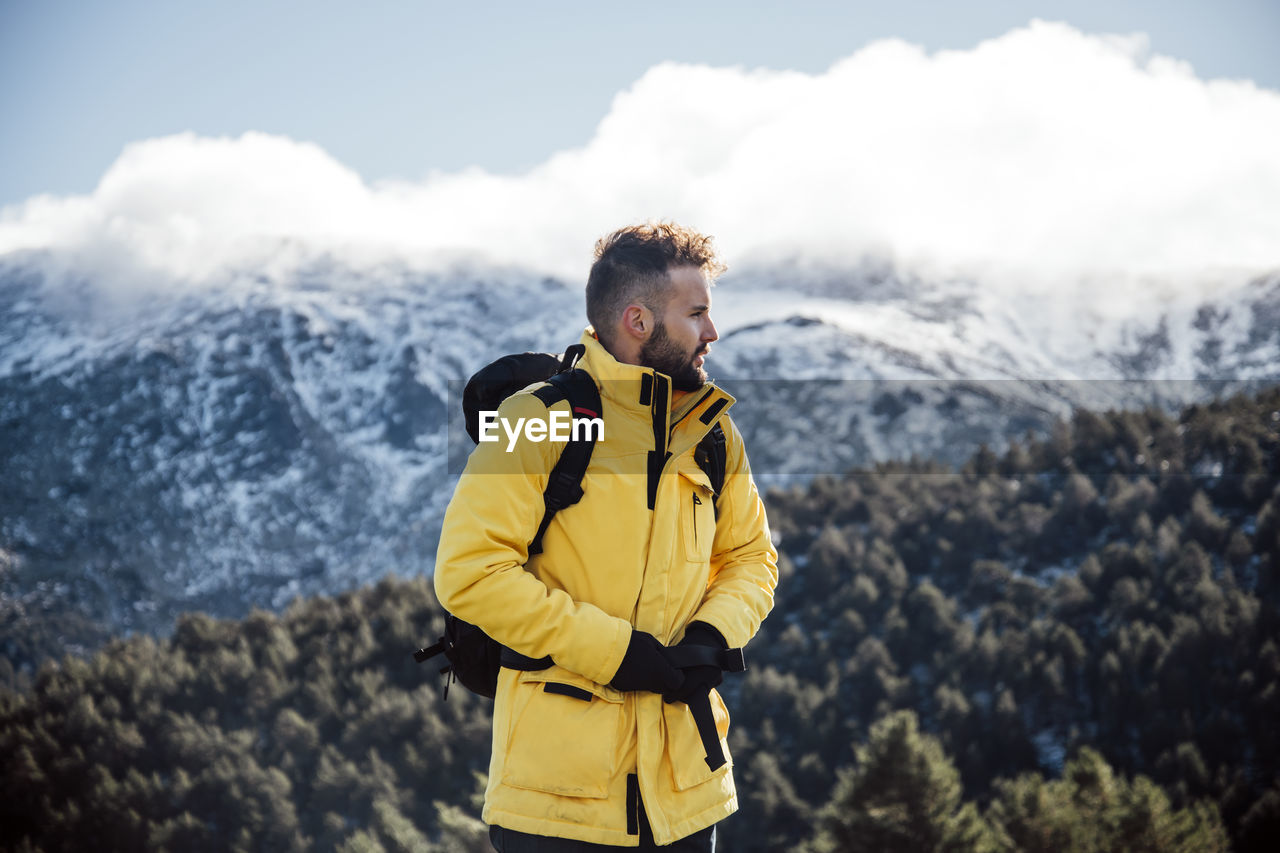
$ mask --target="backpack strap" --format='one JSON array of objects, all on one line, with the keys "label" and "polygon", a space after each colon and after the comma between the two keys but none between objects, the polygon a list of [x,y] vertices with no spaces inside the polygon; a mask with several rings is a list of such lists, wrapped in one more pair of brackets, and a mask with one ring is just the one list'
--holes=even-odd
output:
[{"label": "backpack strap", "polygon": [[566,373],[573,369],[585,353],[585,345],[581,344],[575,344],[570,346],[565,350],[556,373]]},{"label": "backpack strap", "polygon": [[720,649],[693,643],[671,646],[663,650],[662,655],[674,668],[681,669],[708,666],[715,666],[726,672],[738,673],[746,671],[745,659],[742,648],[728,649]]},{"label": "backpack strap", "polygon": [[713,508],[718,518],[718,498],[723,487],[727,462],[727,448],[725,434],[718,420],[711,429],[701,440],[695,450],[695,463],[707,474],[713,490]]},{"label": "backpack strap", "polygon": [[[542,539],[554,515],[560,510],[577,503],[584,496],[581,484],[593,452],[595,440],[591,428],[579,430],[574,428],[551,472],[544,496],[544,515],[528,550],[530,556],[542,552]],[[594,381],[585,370],[576,368],[550,376],[546,384],[533,392],[548,408],[562,400],[569,401],[574,422],[602,417],[602,403]],[[584,349],[578,345],[566,352],[564,363],[570,363],[570,351]]]}]

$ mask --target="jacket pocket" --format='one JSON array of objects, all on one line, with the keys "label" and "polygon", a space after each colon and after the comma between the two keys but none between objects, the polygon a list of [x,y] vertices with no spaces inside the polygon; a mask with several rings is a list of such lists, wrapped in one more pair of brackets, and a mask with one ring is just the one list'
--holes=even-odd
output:
[{"label": "jacket pocket", "polygon": [[693,562],[709,562],[711,555],[716,523],[713,499],[714,494],[707,474],[697,467],[689,469],[683,468],[678,472],[685,482],[681,494],[681,499],[685,504],[681,512],[683,537],[685,541],[686,559]]},{"label": "jacket pocket", "polygon": [[557,667],[548,670],[520,673],[513,692],[511,722],[507,739],[502,783],[515,787],[574,797],[606,798],[618,759],[619,729],[622,722],[622,698],[620,693]]},{"label": "jacket pocket", "polygon": [[680,791],[691,788],[727,771],[734,764],[726,741],[729,725],[729,717],[727,709],[717,691],[713,689],[709,696],[718,736],[726,758],[726,764],[715,771],[710,770],[705,760],[705,752],[691,712],[685,703],[679,702],[663,705],[664,720],[667,730],[667,758],[672,771],[674,789]]}]

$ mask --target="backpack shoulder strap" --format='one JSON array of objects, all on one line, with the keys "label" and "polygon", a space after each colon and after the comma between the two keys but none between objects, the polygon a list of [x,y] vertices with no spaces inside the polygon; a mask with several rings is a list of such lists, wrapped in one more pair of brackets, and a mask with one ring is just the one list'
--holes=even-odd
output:
[{"label": "backpack shoulder strap", "polygon": [[544,514],[536,534],[527,550],[530,555],[541,553],[543,537],[554,515],[562,509],[578,502],[583,496],[581,484],[593,452],[595,440],[594,430],[588,428],[577,429],[577,421],[602,417],[602,403],[594,381],[584,369],[576,368],[552,375],[546,384],[532,393],[549,408],[563,399],[569,402],[575,426],[551,472],[544,496]]},{"label": "backpack shoulder strap", "polygon": [[725,434],[718,420],[699,443],[695,450],[695,460],[699,467],[707,474],[713,490],[713,508],[718,516],[718,498],[723,487],[727,462],[727,448]]}]

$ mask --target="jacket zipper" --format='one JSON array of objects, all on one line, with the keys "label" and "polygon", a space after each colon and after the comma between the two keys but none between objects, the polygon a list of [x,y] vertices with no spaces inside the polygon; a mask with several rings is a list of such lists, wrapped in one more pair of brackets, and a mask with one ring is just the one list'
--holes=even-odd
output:
[{"label": "jacket zipper", "polygon": [[699,547],[698,538],[698,530],[697,507],[701,505],[702,501],[696,491],[692,494],[693,502],[693,543],[696,551]]}]

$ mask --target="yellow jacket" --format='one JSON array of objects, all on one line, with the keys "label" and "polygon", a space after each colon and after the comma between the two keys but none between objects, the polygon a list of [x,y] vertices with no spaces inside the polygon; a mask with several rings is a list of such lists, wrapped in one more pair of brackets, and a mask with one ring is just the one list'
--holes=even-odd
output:
[{"label": "yellow jacket", "polygon": [[[732,648],[746,645],[771,607],[778,573],[765,513],[749,469],[741,436],[726,415],[733,398],[711,384],[683,399],[672,426],[669,377],[615,360],[587,329],[582,340],[587,352],[580,363],[600,387],[605,435],[595,446],[579,503],[557,513],[544,536],[542,553],[529,558],[528,547],[544,515],[543,492],[562,445],[520,439],[508,453],[508,439],[478,445],[467,464],[446,513],[436,562],[435,587],[442,606],[505,645],[534,659],[550,654],[556,665],[541,671],[501,670],[494,711],[492,757],[483,820],[514,830],[619,846],[636,846],[639,837],[628,833],[628,776],[634,774],[656,842],[663,845],[711,825],[738,808],[730,764],[710,772],[691,713],[684,703],[665,704],[660,695],[644,692],[621,693],[607,686],[624,657],[633,626],[669,645],[679,642],[688,623],[701,620],[717,628]],[[694,460],[693,449],[718,418],[727,438],[725,484],[713,510],[710,481]],[[503,402],[499,417],[548,419],[548,409],[526,389]],[[711,702],[724,753],[729,714],[714,690]],[[568,412],[567,401],[551,408]]]}]

